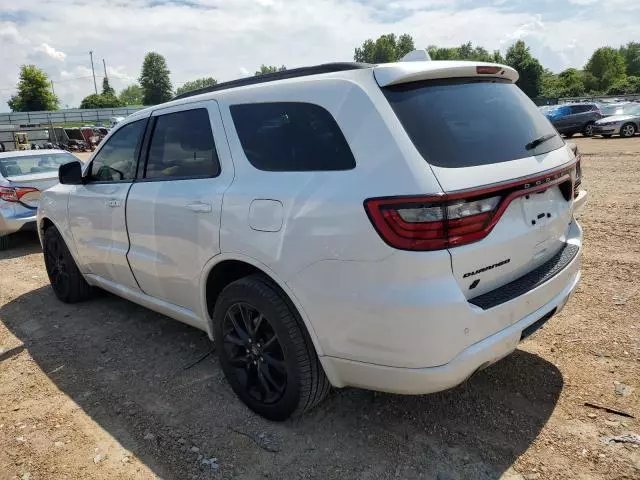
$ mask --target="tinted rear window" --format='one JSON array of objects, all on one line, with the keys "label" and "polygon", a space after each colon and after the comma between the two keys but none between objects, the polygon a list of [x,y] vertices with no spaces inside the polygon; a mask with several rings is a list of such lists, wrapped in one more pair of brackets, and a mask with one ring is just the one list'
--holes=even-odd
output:
[{"label": "tinted rear window", "polygon": [[[564,143],[554,128],[531,100],[516,86],[508,82],[466,79],[456,80],[417,82],[384,88],[385,95],[409,136],[423,157],[434,166],[456,168],[498,163],[544,153],[560,148]],[[532,149],[527,149],[527,145],[534,140],[550,134],[555,136]]]},{"label": "tinted rear window", "polygon": [[312,171],[347,170],[355,167],[355,160],[343,134],[331,114],[324,108],[314,104],[293,102],[280,102],[276,103],[261,103],[234,105],[229,108],[244,152],[250,163],[257,169],[268,171]]}]

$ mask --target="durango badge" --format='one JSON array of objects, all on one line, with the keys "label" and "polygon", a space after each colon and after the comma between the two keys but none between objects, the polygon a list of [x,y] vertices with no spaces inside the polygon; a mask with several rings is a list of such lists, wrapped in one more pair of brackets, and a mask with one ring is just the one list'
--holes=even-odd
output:
[{"label": "durango badge", "polygon": [[496,268],[509,263],[510,262],[510,258],[509,258],[500,262],[484,267],[472,272],[465,273],[462,278],[465,278],[476,275],[483,272]]}]

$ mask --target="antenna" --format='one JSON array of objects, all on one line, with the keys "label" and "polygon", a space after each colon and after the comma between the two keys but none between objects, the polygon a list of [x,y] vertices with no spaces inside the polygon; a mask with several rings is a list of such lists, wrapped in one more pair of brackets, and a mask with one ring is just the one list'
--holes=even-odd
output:
[{"label": "antenna", "polygon": [[401,62],[426,61],[430,61],[432,60],[427,50],[428,49],[418,49],[412,51],[408,53],[399,60]]}]

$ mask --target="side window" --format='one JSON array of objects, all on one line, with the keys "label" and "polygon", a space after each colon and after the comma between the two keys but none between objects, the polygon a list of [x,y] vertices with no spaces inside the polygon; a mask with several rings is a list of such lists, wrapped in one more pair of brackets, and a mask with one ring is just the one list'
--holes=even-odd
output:
[{"label": "side window", "polygon": [[244,152],[250,163],[257,169],[268,171],[318,171],[347,170],[355,168],[356,162],[344,136],[335,120],[327,110],[317,105],[308,103],[281,102],[283,103],[261,103],[234,105],[229,108]]},{"label": "side window", "polygon": [[145,173],[145,178],[158,179],[205,177],[213,177],[218,175],[220,171],[220,165],[215,146],[208,112],[205,108],[201,108],[162,115],[157,117],[154,130],[152,134]]},{"label": "side window", "polygon": [[113,181],[132,180],[135,178],[136,170],[137,156],[147,119],[133,122],[124,126],[114,133],[95,156],[91,165],[91,180],[98,181]]}]

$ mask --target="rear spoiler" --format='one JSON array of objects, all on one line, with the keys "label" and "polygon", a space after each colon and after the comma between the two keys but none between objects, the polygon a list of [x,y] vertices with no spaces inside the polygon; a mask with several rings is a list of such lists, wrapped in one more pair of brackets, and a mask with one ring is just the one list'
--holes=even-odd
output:
[{"label": "rear spoiler", "polygon": [[463,61],[409,61],[377,65],[373,69],[375,78],[379,86],[383,87],[423,80],[454,78],[484,77],[505,79],[513,83],[517,81],[519,76],[516,70],[507,66],[495,63]]}]

